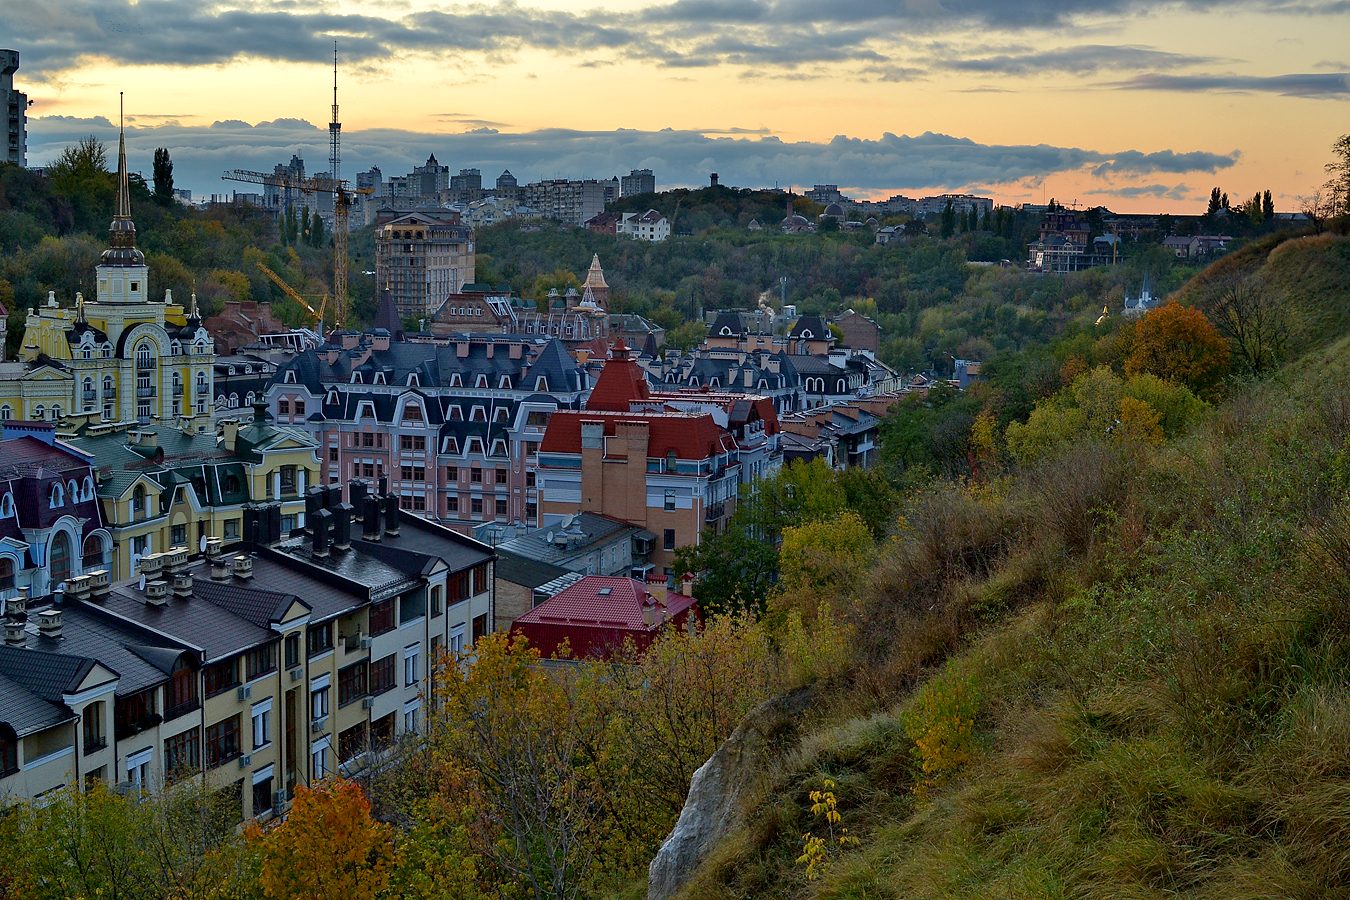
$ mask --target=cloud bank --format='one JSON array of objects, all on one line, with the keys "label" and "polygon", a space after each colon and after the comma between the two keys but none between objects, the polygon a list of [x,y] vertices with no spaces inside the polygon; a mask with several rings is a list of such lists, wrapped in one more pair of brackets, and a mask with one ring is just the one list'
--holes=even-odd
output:
[{"label": "cloud bank", "polygon": [[[636,168],[652,168],[661,187],[705,185],[711,172],[718,172],[724,184],[754,187],[834,182],[862,195],[937,188],[968,189],[1081,170],[1115,181],[1219,171],[1237,163],[1239,152],[1102,150],[1050,145],[1001,145],[930,132],[912,136],[887,133],[877,139],[837,136],[828,141],[784,141],[753,129],[579,131],[567,129],[545,129],[515,133],[480,128],[451,135],[384,129],[344,131],[344,170],[348,175],[378,165],[386,177],[405,174],[433,153],[443,165],[480,168],[487,184],[507,167],[523,182],[555,177],[609,177]],[[148,174],[154,148],[167,146],[174,161],[176,183],[199,195],[251,189],[220,180],[221,171],[231,168],[266,170],[298,153],[314,172],[326,167],[327,131],[300,119],[283,119],[255,124],[226,120],[202,127],[171,123],[128,128],[129,165]],[[51,160],[65,147],[92,133],[111,145],[117,137],[113,124],[102,118],[49,117],[32,121],[30,156],[36,164]]]}]

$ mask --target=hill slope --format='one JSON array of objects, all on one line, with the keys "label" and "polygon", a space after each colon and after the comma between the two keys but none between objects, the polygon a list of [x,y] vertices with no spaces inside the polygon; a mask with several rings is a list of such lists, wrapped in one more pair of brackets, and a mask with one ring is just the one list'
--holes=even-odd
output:
[{"label": "hill slope", "polygon": [[[1350,479],[1350,290],[1345,239],[1313,239],[1252,248],[1209,270],[1207,280],[1240,266],[1296,301],[1304,359],[1231,399],[1194,432],[1155,451],[1093,442],[988,485],[940,487],[914,497],[857,601],[865,611],[861,663],[848,678],[827,686],[796,750],[774,763],[749,808],[748,823],[722,845],[683,892],[688,897],[1212,896],[1217,897],[1321,897],[1350,885]],[[810,795],[828,780],[854,844],[837,845]],[[805,833],[827,838],[825,860],[809,874],[801,858]]]}]

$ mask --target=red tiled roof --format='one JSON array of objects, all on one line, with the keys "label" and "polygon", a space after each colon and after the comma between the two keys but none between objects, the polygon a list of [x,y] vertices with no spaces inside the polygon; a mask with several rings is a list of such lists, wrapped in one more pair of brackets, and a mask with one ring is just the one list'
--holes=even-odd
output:
[{"label": "red tiled roof", "polygon": [[[586,576],[518,618],[514,624],[560,625],[646,631],[654,630],[667,620],[677,616],[695,605],[695,598],[668,591],[664,603],[648,592],[643,583],[631,578],[621,577]],[[651,625],[643,616],[643,608],[652,604],[660,614]]]},{"label": "red tiled roof", "polygon": [[648,426],[649,441],[648,458],[664,457],[673,450],[679,459],[702,460],[720,453],[728,452],[735,447],[734,437],[717,425],[710,414],[654,413],[636,413],[605,411],[583,411],[557,410],[550,418],[540,450],[545,453],[581,453],[581,422],[603,422],[606,436],[614,436],[618,422],[645,422]]},{"label": "red tiled roof", "polygon": [[597,410],[627,412],[632,402],[646,400],[651,396],[645,376],[621,338],[613,347],[611,357],[604,365],[586,405],[587,410]]}]

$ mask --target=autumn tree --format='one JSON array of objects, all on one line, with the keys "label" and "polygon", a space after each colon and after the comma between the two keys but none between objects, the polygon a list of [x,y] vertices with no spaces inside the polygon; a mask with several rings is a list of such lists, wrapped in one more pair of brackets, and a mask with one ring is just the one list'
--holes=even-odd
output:
[{"label": "autumn tree", "polygon": [[369,799],[355,782],[337,778],[312,787],[297,786],[295,800],[285,821],[264,830],[255,825],[248,830],[248,841],[261,849],[261,885],[266,896],[278,900],[368,900],[380,894],[389,883],[395,856],[391,827],[371,818]]},{"label": "autumn tree", "polygon": [[874,541],[867,525],[856,512],[845,510],[828,519],[818,519],[785,529],[779,553],[780,580],[778,588],[779,603],[801,610],[805,621],[810,624],[820,604],[841,593],[850,591],[860,576],[867,571],[874,553]]},{"label": "autumn tree", "polygon": [[1325,165],[1325,170],[1329,177],[1323,189],[1327,197],[1327,215],[1332,216],[1350,214],[1350,132],[1339,137],[1332,145],[1333,159]]},{"label": "autumn tree", "polygon": [[1132,346],[1125,362],[1126,372],[1130,374],[1149,373],[1185,384],[1197,392],[1212,389],[1227,371],[1230,352],[1227,342],[1201,310],[1171,302],[1146,313],[1137,323]]}]

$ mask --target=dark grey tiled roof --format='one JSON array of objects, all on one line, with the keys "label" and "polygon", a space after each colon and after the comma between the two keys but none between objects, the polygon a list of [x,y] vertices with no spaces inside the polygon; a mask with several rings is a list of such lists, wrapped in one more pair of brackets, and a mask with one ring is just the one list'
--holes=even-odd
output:
[{"label": "dark grey tiled roof", "polygon": [[269,590],[253,584],[254,578],[244,582],[234,578],[227,582],[217,582],[201,576],[194,578],[194,596],[220,607],[260,628],[268,628],[274,623],[279,622],[282,615],[299,599],[293,594]]},{"label": "dark grey tiled roof", "polygon": [[441,558],[452,571],[461,571],[493,559],[494,551],[487,545],[420,517],[404,514],[400,517],[400,534],[396,537],[384,536],[383,545]]},{"label": "dark grey tiled roof", "polygon": [[43,730],[73,719],[75,715],[62,703],[51,703],[39,697],[18,683],[0,674],[0,722],[7,723],[20,737]]},{"label": "dark grey tiled roof", "polygon": [[325,556],[314,556],[308,537],[285,541],[274,549],[314,568],[335,575],[351,584],[364,587],[369,591],[368,598],[372,601],[379,601],[398,594],[414,586],[418,582],[399,569],[367,553],[360,552],[356,542],[348,551],[334,551]]},{"label": "dark grey tiled roof", "polygon": [[88,602],[92,606],[202,651],[205,662],[214,661],[277,639],[279,635],[266,628],[258,626],[223,608],[200,598],[182,599],[172,595],[164,606],[149,606],[134,584],[117,587],[106,599]]},{"label": "dark grey tiled roof", "polygon": [[495,571],[495,578],[533,589],[569,573],[568,570],[550,563],[527,557],[511,551],[499,548]]},{"label": "dark grey tiled roof", "polygon": [[369,588],[362,584],[353,584],[335,578],[332,574],[297,564],[296,560],[276,549],[264,548],[254,556],[252,585],[277,594],[301,597],[311,607],[311,621],[318,622],[330,619],[358,609],[369,602]]},{"label": "dark grey tiled roof", "polygon": [[46,701],[59,704],[63,702],[63,695],[76,692],[80,682],[95,664],[93,659],[56,651],[60,640],[41,639],[51,649],[46,652],[42,649],[11,646],[0,647],[0,674],[22,683],[29,691]]}]

